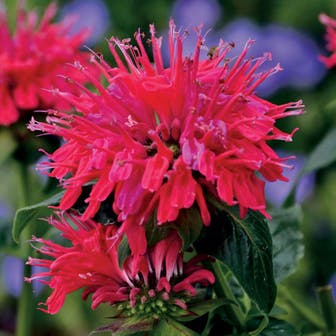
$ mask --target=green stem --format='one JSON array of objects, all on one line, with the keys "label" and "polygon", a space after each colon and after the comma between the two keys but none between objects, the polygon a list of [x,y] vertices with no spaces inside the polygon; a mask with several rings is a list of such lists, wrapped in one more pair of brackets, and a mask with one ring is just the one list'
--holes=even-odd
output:
[{"label": "green stem", "polygon": [[201,336],[205,336],[209,335],[211,329],[213,325],[212,319],[213,320],[215,314],[214,311],[210,311],[208,317],[206,324],[206,325],[203,330],[201,334]]},{"label": "green stem", "polygon": [[295,205],[295,195],[298,184],[303,176],[302,170],[295,179],[291,187],[290,192],[285,200],[283,204],[283,207],[286,208],[292,206],[294,203]]},{"label": "green stem", "polygon": [[317,296],[320,309],[321,312],[325,322],[326,328],[326,335],[329,336],[336,336],[336,310],[332,295],[332,289],[330,285],[326,285],[328,286],[318,287],[317,290]]},{"label": "green stem", "polygon": [[281,285],[278,286],[278,291],[279,295],[282,295],[288,302],[300,315],[317,328],[317,329],[322,330],[324,329],[324,324],[319,314],[310,308],[306,305],[302,303],[303,301],[302,299],[290,292],[288,290],[285,286]]},{"label": "green stem", "polygon": [[[32,326],[34,307],[32,307],[34,298],[32,290],[31,285],[24,281],[23,284],[21,294],[19,299],[18,306],[16,326],[16,336],[28,336],[32,335]],[[20,207],[28,206],[29,202],[29,192],[28,169],[27,165],[23,163],[19,162],[18,173],[18,178],[19,188],[21,188],[20,201]],[[21,238],[21,247],[20,251],[23,258],[26,259],[32,253],[32,249],[28,241],[31,239],[31,230],[28,226],[22,233]],[[24,265],[24,277],[31,277],[31,269],[29,265]]]},{"label": "green stem", "polygon": [[245,315],[242,311],[238,302],[232,291],[228,281],[227,276],[224,271],[220,261],[216,260],[216,261],[210,264],[211,267],[216,279],[215,286],[215,290],[218,297],[225,298],[233,303],[225,306],[226,313],[235,326],[236,326],[240,329],[242,329],[244,325],[245,319]]}]

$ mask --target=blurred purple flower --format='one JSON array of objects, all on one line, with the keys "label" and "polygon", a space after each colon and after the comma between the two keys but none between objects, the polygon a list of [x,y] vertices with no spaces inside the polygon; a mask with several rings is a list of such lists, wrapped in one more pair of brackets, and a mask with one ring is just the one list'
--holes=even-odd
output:
[{"label": "blurred purple flower", "polygon": [[72,34],[76,34],[83,29],[88,28],[90,32],[90,34],[86,42],[87,45],[93,45],[100,41],[104,36],[108,30],[111,22],[107,7],[103,0],[88,0],[84,1],[78,0],[74,0],[64,5],[64,6],[61,12],[61,17],[70,16],[74,16],[76,20],[71,31]]},{"label": "blurred purple flower", "polygon": [[[178,29],[182,29],[188,36],[188,38],[184,40],[183,47],[183,55],[190,58],[194,52],[197,38],[197,34],[195,31],[198,27],[202,26],[202,34],[205,40],[205,44],[201,51],[201,59],[205,59],[209,50],[212,46],[217,46],[219,42],[219,37],[212,29],[220,18],[221,16],[221,7],[217,0],[176,0],[173,6],[171,15]],[[169,55],[168,46],[165,46],[162,50],[163,57],[165,65],[168,65]],[[157,35],[166,36],[166,32]],[[164,44],[167,41],[163,41]]]},{"label": "blurred purple flower", "polygon": [[307,35],[289,27],[272,24],[264,27],[259,27],[252,21],[246,18],[239,18],[226,25],[219,33],[223,39],[229,42],[234,40],[236,47],[232,51],[230,56],[240,54],[246,40],[250,38],[256,41],[255,45],[249,50],[249,55],[256,58],[266,52],[271,52],[272,56],[272,61],[268,62],[263,65],[263,70],[267,70],[279,63],[284,70],[277,73],[269,78],[258,87],[258,94],[265,96],[272,94],[279,89],[284,87],[305,88],[310,88],[319,83],[326,73],[326,70],[322,63],[318,60],[318,56],[321,52],[314,40]]},{"label": "blurred purple flower", "polygon": [[263,83],[259,88],[258,92],[264,95],[268,95],[273,93],[277,90],[284,87],[292,87],[302,89],[310,88],[319,83],[326,73],[326,70],[322,63],[319,61],[318,56],[321,52],[315,41],[307,35],[288,27],[273,24],[266,26],[263,30],[263,36],[262,41],[264,49],[272,53],[273,61],[269,64],[274,65],[279,63],[284,70]]},{"label": "blurred purple flower", "polygon": [[259,27],[252,21],[246,18],[237,18],[236,20],[232,21],[224,27],[224,28],[217,32],[218,38],[222,38],[225,42],[234,42],[235,46],[230,52],[229,57],[234,57],[240,55],[245,45],[247,40],[251,39],[256,41],[254,45],[248,50],[248,56],[257,57],[263,54],[267,50],[263,49],[262,40],[262,35]]},{"label": "blurred purple flower", "polygon": [[[281,207],[289,194],[296,179],[299,173],[303,167],[305,160],[304,156],[296,156],[296,158],[290,160],[290,164],[293,165],[293,169],[285,168],[284,171],[284,175],[290,180],[287,182],[278,181],[274,182],[267,182],[265,188],[266,200],[274,206],[277,207]],[[295,192],[295,203],[301,203],[305,201],[308,197],[312,195],[315,185],[315,173],[310,173],[303,176],[298,183]],[[284,157],[289,156],[284,153],[279,153]]]},{"label": "blurred purple flower", "polygon": [[[217,34],[210,30],[206,31],[202,28],[202,34],[204,41],[204,46],[202,46],[200,53],[200,59],[204,59],[208,58],[208,53],[211,47],[218,46],[220,37]],[[195,25],[185,30],[186,37],[183,42],[183,55],[186,57],[192,57],[195,51],[195,47],[197,39],[197,34]],[[167,40],[163,39],[163,48],[161,49],[164,65],[168,67],[170,58],[168,44]],[[157,34],[160,36],[166,36],[168,32],[162,32]],[[178,24],[176,28],[179,28]]]},{"label": "blurred purple flower", "polygon": [[187,29],[203,24],[205,29],[212,28],[218,21],[221,17],[221,7],[217,0],[177,0],[174,4],[172,10],[172,16],[177,26],[181,26]]},{"label": "blurred purple flower", "polygon": [[0,219],[3,220],[7,220],[13,217],[14,213],[14,209],[6,202],[5,201],[0,199]]},{"label": "blurred purple flower", "polygon": [[[5,256],[2,261],[1,270],[0,275],[2,276],[5,289],[7,293],[15,297],[19,297],[20,295],[24,279],[23,268],[24,268],[24,264],[23,260],[13,256]],[[38,294],[43,289],[44,285],[36,280],[33,284],[34,293]],[[33,267],[32,270],[33,274],[38,273],[45,271],[45,269],[41,267]]]},{"label": "blurred purple flower", "polygon": [[47,156],[46,155],[42,155],[34,164],[29,167],[30,171],[30,172],[32,175],[36,175],[39,181],[42,185],[46,185],[48,181],[48,177],[46,173],[46,171],[42,171],[39,169],[36,168],[43,162],[45,162],[49,160]]},{"label": "blurred purple flower", "polygon": [[23,262],[22,260],[12,256],[4,257],[1,269],[1,273],[4,281],[5,290],[10,294],[16,297],[20,296],[20,293],[23,281]]}]

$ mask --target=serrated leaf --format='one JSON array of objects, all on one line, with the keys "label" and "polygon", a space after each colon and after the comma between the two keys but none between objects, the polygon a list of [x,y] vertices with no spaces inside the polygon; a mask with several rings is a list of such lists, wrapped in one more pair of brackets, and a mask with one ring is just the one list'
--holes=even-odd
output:
[{"label": "serrated leaf", "polygon": [[7,129],[2,129],[0,133],[0,149],[1,147],[0,156],[0,165],[13,153],[17,146],[17,144],[12,135]]},{"label": "serrated leaf", "polygon": [[267,222],[263,216],[253,211],[249,211],[245,218],[240,219],[237,208],[227,208],[223,205],[217,214],[213,215],[213,220],[209,228],[206,229],[204,235],[198,243],[198,249],[215,257],[228,266],[242,287],[249,296],[259,307],[263,312],[269,312],[274,303],[276,292],[276,287],[273,274],[272,247],[272,241]]},{"label": "serrated leaf", "polygon": [[269,222],[269,226],[273,242],[273,261],[274,277],[278,283],[290,275],[295,271],[298,261],[302,258],[304,254],[303,235],[299,227],[303,216],[301,207],[298,204],[292,207],[284,209],[276,209],[271,212],[272,218]]},{"label": "serrated leaf", "polygon": [[149,319],[143,319],[139,320],[133,317],[129,318],[119,318],[113,319],[113,323],[96,329],[89,334],[91,335],[108,332],[115,336],[125,336],[134,334],[139,332],[150,331],[153,325],[153,321]]},{"label": "serrated leaf", "polygon": [[262,336],[300,336],[301,334],[297,331],[296,331],[294,327],[287,322],[282,320],[272,319],[271,319],[268,325],[259,335]]},{"label": "serrated leaf", "polygon": [[315,148],[308,158],[302,171],[301,175],[323,168],[327,166],[336,160],[336,128],[331,130]]},{"label": "serrated leaf", "polygon": [[122,268],[123,265],[128,256],[129,256],[131,255],[131,251],[129,246],[128,239],[126,235],[124,235],[118,247],[118,260],[119,268]]},{"label": "serrated leaf", "polygon": [[196,332],[186,327],[180,323],[172,319],[160,319],[160,320],[158,324],[152,331],[151,335],[154,336],[158,335],[163,336],[198,336],[200,335]]},{"label": "serrated leaf", "polygon": [[37,204],[31,205],[17,210],[14,218],[12,230],[12,236],[15,242],[19,243],[19,238],[21,233],[26,226],[32,223],[37,219],[49,216],[52,212],[52,210],[48,208],[51,204],[52,205],[58,204],[62,197],[64,193],[63,191],[58,193],[47,199]]}]

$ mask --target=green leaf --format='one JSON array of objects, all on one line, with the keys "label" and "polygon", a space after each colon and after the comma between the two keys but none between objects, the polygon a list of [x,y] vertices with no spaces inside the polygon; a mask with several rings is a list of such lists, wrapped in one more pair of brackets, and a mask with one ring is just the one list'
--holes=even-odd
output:
[{"label": "green leaf", "polygon": [[220,299],[205,300],[198,302],[192,303],[188,303],[188,310],[185,315],[180,316],[178,317],[174,317],[179,321],[184,322],[191,321],[204,315],[226,304],[230,304],[232,303],[228,300],[220,298]]},{"label": "green leaf", "polygon": [[220,204],[216,204],[216,208],[220,209],[218,213],[214,213],[211,225],[205,230],[203,235],[197,243],[197,247],[199,251],[207,253],[217,258],[227,265],[251,299],[257,304],[262,311],[269,312],[273,306],[276,294],[276,287],[273,272],[272,249],[272,240],[268,225],[264,217],[256,212],[249,211],[245,218],[241,219],[238,213],[238,209],[233,207],[228,208]]},{"label": "green leaf", "polygon": [[12,135],[7,129],[1,129],[0,134],[0,149],[1,147],[0,156],[0,165],[13,153],[17,146],[17,144]]},{"label": "green leaf", "polygon": [[161,336],[199,336],[199,334],[176,321],[172,319],[160,319],[159,323],[158,324],[152,331],[151,335],[154,336],[160,335]]},{"label": "green leaf", "polygon": [[300,336],[299,332],[295,330],[295,328],[287,322],[282,320],[272,319],[271,319],[268,325],[259,335],[262,336]]},{"label": "green leaf", "polygon": [[146,224],[145,228],[146,230],[146,235],[148,246],[152,246],[158,242],[166,237],[172,229],[177,230],[180,236],[183,241],[184,249],[186,249],[198,238],[203,227],[204,226],[198,209],[194,208],[190,208],[188,209],[182,209],[176,221],[172,223],[166,223],[163,225],[158,225],[156,218],[156,213],[154,213]]},{"label": "green leaf", "polygon": [[271,232],[273,243],[273,259],[274,277],[278,283],[290,275],[295,271],[298,261],[304,256],[303,235],[299,228],[299,226],[302,221],[303,216],[301,206],[297,205],[284,209],[278,209],[271,211],[272,218],[269,222],[269,227]]},{"label": "green leaf", "polygon": [[252,331],[249,331],[248,334],[250,336],[255,336],[260,335],[261,332],[267,327],[269,323],[269,319],[267,315],[265,314],[264,314],[258,323],[257,327]]},{"label": "green leaf", "polygon": [[301,176],[307,173],[323,168],[327,166],[336,160],[336,128],[330,131],[324,138],[316,147],[310,155],[304,166],[302,171]]},{"label": "green leaf", "polygon": [[113,336],[122,336],[131,335],[139,332],[148,331],[152,329],[153,323],[153,319],[143,319],[139,320],[134,317],[128,318],[119,318],[113,319],[113,323],[96,329],[89,334],[90,335],[107,332],[112,333]]},{"label": "green leaf", "polygon": [[180,214],[177,220],[177,226],[176,228],[182,240],[184,245],[184,249],[186,249],[198,238],[203,227],[203,222],[200,215],[199,210],[195,208],[190,208],[186,210],[180,210]]},{"label": "green leaf", "polygon": [[156,215],[155,211],[145,226],[146,233],[146,237],[148,246],[152,246],[156,244],[159,241],[165,238],[169,233],[171,229],[171,225],[168,224],[160,225],[157,224]]},{"label": "green leaf", "polygon": [[26,226],[35,222],[37,219],[42,218],[49,216],[52,212],[52,210],[48,206],[58,204],[62,197],[64,193],[63,191],[56,194],[46,200],[36,204],[22,208],[17,210],[14,218],[12,230],[12,236],[15,242],[19,243],[19,238],[21,233]]},{"label": "green leaf", "polygon": [[123,265],[128,256],[132,255],[131,254],[131,251],[129,246],[128,239],[126,235],[124,235],[118,247],[118,263],[120,268],[122,268]]}]

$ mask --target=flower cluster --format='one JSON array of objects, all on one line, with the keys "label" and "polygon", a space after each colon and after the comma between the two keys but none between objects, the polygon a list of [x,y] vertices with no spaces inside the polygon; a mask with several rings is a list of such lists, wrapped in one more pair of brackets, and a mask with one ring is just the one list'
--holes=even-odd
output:
[{"label": "flower cluster", "polygon": [[[60,231],[63,237],[70,242],[71,246],[67,247],[39,238],[33,237],[32,242],[42,244],[38,251],[52,258],[50,259],[39,259],[31,258],[27,261],[29,265],[46,267],[48,271],[36,274],[26,281],[38,280],[49,285],[54,290],[46,303],[47,309],[40,309],[51,314],[57,313],[63,305],[66,295],[76,290],[84,288],[83,299],[92,293],[92,308],[94,309],[103,302],[111,304],[120,303],[124,304],[119,307],[120,314],[132,315],[132,308],[136,307],[141,310],[143,315],[151,315],[155,313],[158,319],[161,312],[165,314],[176,313],[176,306],[186,311],[188,298],[197,294],[194,284],[199,283],[205,285],[214,284],[214,278],[211,272],[202,268],[199,264],[200,260],[198,256],[185,263],[183,262],[182,241],[176,231],[171,231],[165,239],[160,241],[148,250],[142,257],[140,270],[136,273],[132,272],[133,256],[129,256],[125,261],[121,270],[118,261],[118,250],[121,238],[117,236],[117,228],[113,225],[103,225],[92,220],[81,221],[76,214],[70,213],[66,214],[58,214],[58,218],[53,217],[49,218],[49,223]],[[42,280],[47,276],[51,280]]]},{"label": "flower cluster", "polygon": [[[209,49],[207,59],[201,59],[201,52],[205,45],[200,29],[196,29],[197,39],[193,55],[183,56],[184,34],[178,31],[171,19],[168,40],[170,62],[165,66],[161,52],[162,38],[156,37],[155,28],[151,25],[148,43],[152,48],[152,56],[147,55],[143,32],[135,32],[136,45],[132,45],[129,39],[121,40],[112,37],[108,44],[117,66],[112,67],[98,54],[91,61],[95,68],[89,67],[77,60],[72,67],[95,88],[89,91],[71,72],[64,79],[69,91],[62,87],[52,91],[58,100],[74,107],[74,114],[50,108],[46,112],[46,122],[31,120],[29,129],[62,137],[62,144],[54,153],[46,153],[48,160],[38,166],[50,176],[57,179],[65,192],[58,207],[60,219],[50,218],[49,223],[61,231],[64,238],[72,243],[69,248],[40,238],[33,238],[33,242],[43,244],[38,250],[52,259],[29,259],[28,264],[47,267],[47,271],[26,279],[45,281],[54,291],[47,301],[45,311],[55,313],[60,309],[67,294],[80,288],[84,289],[84,299],[91,293],[93,309],[103,302],[121,307],[120,315],[153,314],[151,307],[155,307],[155,316],[172,315],[179,309],[187,310],[188,297],[197,296],[199,287],[214,284],[214,275],[200,264],[205,256],[197,255],[185,264],[183,251],[187,246],[182,232],[187,225],[192,232],[196,216],[206,226],[211,223],[211,212],[219,203],[239,207],[242,219],[249,210],[258,211],[267,218],[264,190],[265,181],[286,180],[283,174],[286,159],[278,156],[267,143],[271,140],[291,141],[296,129],[289,133],[283,132],[275,125],[278,119],[302,113],[302,101],[277,105],[256,96],[255,89],[263,81],[280,70],[280,65],[265,72],[258,72],[258,68],[271,57],[268,53],[256,59],[245,58],[253,41],[248,41],[240,56],[231,60],[228,56],[233,44],[220,41],[218,47]],[[107,209],[114,214],[106,223],[97,223],[97,216]],[[126,241],[130,253],[120,261],[120,253]],[[150,242],[151,231],[159,232],[154,242]],[[97,70],[103,80],[98,80]]]},{"label": "flower cluster", "polygon": [[325,14],[320,14],[319,17],[320,22],[326,26],[326,40],[327,42],[326,49],[332,53],[329,57],[321,56],[320,57],[320,58],[328,68],[333,68],[336,64],[336,20],[333,19]]},{"label": "flower cluster", "polygon": [[37,12],[32,11],[28,12],[23,7],[18,11],[15,31],[12,36],[10,32],[7,16],[4,12],[0,12],[0,91],[1,106],[0,111],[0,125],[9,125],[15,123],[23,114],[36,109],[54,108],[64,109],[70,106],[47,90],[57,87],[62,90],[73,92],[79,92],[73,86],[69,85],[59,76],[66,73],[80,83],[84,83],[87,79],[65,63],[72,63],[77,60],[89,66],[90,53],[79,50],[88,32],[83,31],[75,36],[70,36],[69,32],[73,20],[67,20],[57,23],[51,22],[56,13],[57,8],[55,4],[51,4],[46,10],[44,15],[39,22]]},{"label": "flower cluster", "polygon": [[[205,226],[211,222],[207,194],[230,206],[239,205],[242,218],[250,208],[267,216],[264,193],[264,181],[287,180],[281,173],[285,163],[268,145],[269,140],[291,141],[294,131],[290,134],[284,133],[275,126],[277,119],[301,113],[302,102],[275,105],[254,95],[254,89],[269,76],[280,70],[279,66],[262,73],[257,73],[257,68],[271,57],[268,53],[257,59],[245,59],[246,54],[253,41],[248,41],[241,55],[237,59],[229,60],[227,55],[233,45],[221,41],[218,47],[209,52],[209,58],[201,61],[200,54],[204,41],[199,31],[194,54],[190,57],[183,57],[183,38],[171,20],[168,40],[170,55],[169,67],[164,66],[161,55],[161,39],[155,36],[154,26],[150,27],[151,35],[149,41],[152,46],[154,64],[150,61],[142,41],[143,36],[139,31],[134,35],[138,46],[132,46],[129,41],[112,38],[109,45],[117,65],[112,69],[100,56],[97,65],[109,84],[104,86],[92,75],[90,70],[77,63],[78,71],[88,78],[97,89],[97,93],[92,93],[83,87],[81,96],[58,90],[57,95],[73,105],[77,111],[76,115],[50,110],[46,123],[31,121],[29,128],[60,136],[64,139],[64,144],[52,154],[48,154],[49,161],[42,164],[41,169],[52,170],[47,174],[58,179],[66,191],[59,207],[62,211],[70,209],[82,193],[82,188],[86,183],[94,182],[89,196],[85,201],[89,204],[81,217],[85,220],[93,217],[100,208],[101,203],[113,193],[113,209],[122,223],[120,233],[127,233],[133,253],[144,254],[144,226],[150,215],[156,211],[158,225],[177,220],[181,209],[198,208]],[[70,77],[66,79],[76,87],[81,85]],[[116,48],[123,54],[123,61]]]}]

